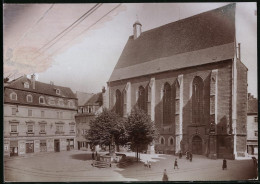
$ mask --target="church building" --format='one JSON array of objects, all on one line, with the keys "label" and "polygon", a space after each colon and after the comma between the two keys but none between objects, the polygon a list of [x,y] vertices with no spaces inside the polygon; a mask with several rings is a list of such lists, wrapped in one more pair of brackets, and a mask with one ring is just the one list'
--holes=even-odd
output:
[{"label": "church building", "polygon": [[109,107],[117,112],[120,116],[126,117],[134,107],[138,107],[150,115],[159,132],[159,137],[149,148],[149,152],[159,152],[167,154],[176,154],[190,151],[194,154],[204,155],[210,158],[225,158],[234,159],[245,156],[247,138],[246,134],[247,102],[247,69],[240,59],[240,44],[236,44],[235,3],[174,22],[144,32],[140,31],[143,25],[138,21],[133,24],[133,34],[128,40],[108,82]]}]

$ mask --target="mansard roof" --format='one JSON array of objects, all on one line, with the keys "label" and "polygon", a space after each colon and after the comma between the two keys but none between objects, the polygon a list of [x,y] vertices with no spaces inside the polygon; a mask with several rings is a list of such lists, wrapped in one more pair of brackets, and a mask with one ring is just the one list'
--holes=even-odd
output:
[{"label": "mansard roof", "polygon": [[[49,84],[37,81],[35,81],[35,89],[33,89],[32,80],[27,78],[26,76],[23,76],[19,78],[10,82],[7,86],[4,87],[9,88],[35,93],[46,95],[54,96],[62,98],[67,98],[76,99],[76,97],[75,95],[69,87],[58,86],[53,84]],[[27,82],[29,83],[29,88],[24,88],[24,83]],[[56,91],[58,88],[60,91],[60,95],[57,94]]]},{"label": "mansard roof", "polygon": [[141,33],[141,35],[136,39],[130,36],[109,80],[109,82],[150,74],[171,70],[179,69],[194,66],[216,62],[233,58],[235,49],[235,4],[229,4],[229,5],[190,17],[171,23]]}]

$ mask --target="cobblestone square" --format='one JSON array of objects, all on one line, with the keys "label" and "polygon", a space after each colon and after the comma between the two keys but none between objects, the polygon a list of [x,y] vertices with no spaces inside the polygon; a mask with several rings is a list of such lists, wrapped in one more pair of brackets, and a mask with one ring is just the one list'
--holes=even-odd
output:
[{"label": "cobblestone square", "polygon": [[[49,153],[22,157],[4,158],[4,171],[5,181],[32,182],[49,182],[53,181],[62,182],[85,181],[162,181],[163,171],[166,168],[169,180],[170,181],[192,181],[196,180],[209,181],[216,181],[245,180],[252,179],[254,176],[253,160],[249,158],[242,160],[227,160],[227,170],[222,170],[222,159],[211,160],[203,156],[194,155],[192,163],[184,158],[180,159],[177,157],[172,155],[156,154],[152,155],[148,154],[141,154],[141,162],[130,165],[125,168],[118,168],[115,164],[110,168],[97,168],[91,166],[91,152],[71,150],[67,152]],[[150,168],[144,167],[144,162],[148,160],[152,162],[152,167]],[[179,169],[173,169],[173,164],[176,157],[178,160]],[[129,156],[134,156],[136,153],[125,153]]]}]

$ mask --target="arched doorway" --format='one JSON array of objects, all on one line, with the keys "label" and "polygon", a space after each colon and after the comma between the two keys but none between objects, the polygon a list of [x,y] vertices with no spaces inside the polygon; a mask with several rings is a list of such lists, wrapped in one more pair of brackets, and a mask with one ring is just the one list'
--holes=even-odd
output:
[{"label": "arched doorway", "polygon": [[193,154],[197,154],[201,155],[202,153],[202,139],[198,136],[194,136],[192,140],[192,152]]}]

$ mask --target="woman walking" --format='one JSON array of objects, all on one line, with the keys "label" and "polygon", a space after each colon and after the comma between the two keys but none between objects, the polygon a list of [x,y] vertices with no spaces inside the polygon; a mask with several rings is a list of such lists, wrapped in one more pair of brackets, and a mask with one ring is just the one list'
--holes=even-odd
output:
[{"label": "woman walking", "polygon": [[162,181],[168,181],[168,176],[165,168],[164,171]]}]

